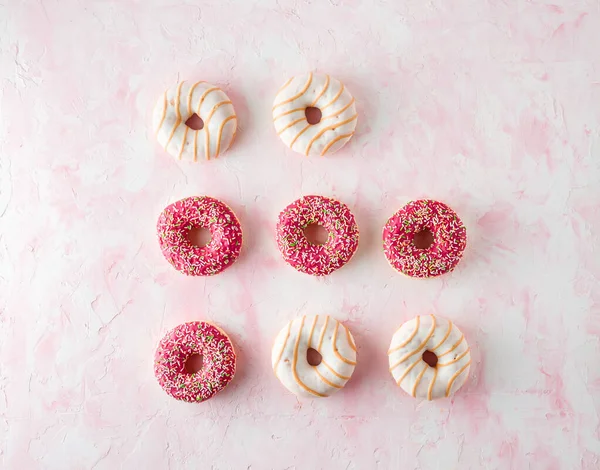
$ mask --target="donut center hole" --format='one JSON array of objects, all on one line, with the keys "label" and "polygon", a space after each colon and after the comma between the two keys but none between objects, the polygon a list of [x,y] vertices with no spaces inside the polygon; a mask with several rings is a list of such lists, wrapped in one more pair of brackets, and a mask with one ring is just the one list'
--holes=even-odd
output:
[{"label": "donut center hole", "polygon": [[316,350],[310,347],[307,351],[307,362],[312,366],[318,366],[322,361],[322,355]]},{"label": "donut center hole", "polygon": [[192,244],[199,247],[204,247],[209,244],[212,239],[211,233],[209,229],[202,227],[195,227],[188,231],[187,237],[188,241]]},{"label": "donut center hole", "polygon": [[186,120],[185,125],[192,129],[193,130],[199,130],[203,129],[204,125],[204,123],[202,119],[195,113],[193,115]]},{"label": "donut center hole", "polygon": [[328,239],[329,235],[328,231],[322,226],[317,224],[311,224],[304,228],[304,234],[306,238],[311,244],[318,245],[322,245],[326,243]]},{"label": "donut center hole", "polygon": [[422,357],[423,361],[431,367],[436,367],[436,366],[438,362],[438,358],[437,356],[434,352],[427,350],[422,354]]},{"label": "donut center hole", "polygon": [[185,372],[189,374],[195,373],[201,370],[203,366],[203,357],[199,354],[193,354],[185,361]]},{"label": "donut center hole", "polygon": [[426,228],[416,233],[413,238],[413,244],[416,248],[421,249],[429,249],[433,245],[434,241],[434,237],[432,231]]},{"label": "donut center hole", "polygon": [[305,110],[305,116],[307,120],[308,123],[312,125],[318,124],[321,120],[322,116],[321,110],[319,108],[313,107],[307,107]]}]

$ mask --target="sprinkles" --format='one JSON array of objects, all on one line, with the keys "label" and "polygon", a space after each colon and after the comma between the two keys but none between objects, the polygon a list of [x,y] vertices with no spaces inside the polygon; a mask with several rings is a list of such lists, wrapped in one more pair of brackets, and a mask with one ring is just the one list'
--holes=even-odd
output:
[{"label": "sprinkles", "polygon": [[[353,215],[346,205],[335,200],[320,196],[312,195],[300,198],[285,208],[280,214],[277,229],[277,243],[285,261],[297,270],[304,273],[317,276],[327,275],[345,265],[352,257],[357,249],[359,237],[358,227]],[[322,245],[316,245],[307,240],[303,230],[311,224],[321,225],[329,233],[327,242]]]},{"label": "sprinkles", "polygon": [[[391,266],[395,269],[409,276],[422,278],[439,276],[453,270],[460,260],[466,245],[466,228],[455,212],[445,204],[432,200],[417,200],[409,203],[393,215],[384,226],[383,233],[383,244],[384,252]],[[433,244],[428,248],[418,248],[413,242],[415,235],[428,230],[433,234]]]},{"label": "sprinkles", "polygon": [[[187,275],[196,276],[208,276],[217,274],[233,264],[238,257],[242,246],[242,232],[240,224],[232,210],[219,200],[206,196],[195,196],[186,198],[167,206],[160,215],[157,225],[159,243],[163,254],[169,263],[179,271]],[[193,244],[187,238],[188,233],[195,228],[206,228],[210,230],[212,239],[206,246],[200,247]]]},{"label": "sprinkles", "polygon": [[[209,323],[197,321],[182,324],[167,333],[160,342],[155,355],[154,370],[157,380],[166,393],[175,399],[190,402],[201,402],[209,399],[225,388],[234,376],[236,367],[236,356],[232,343],[226,334],[219,328]],[[194,373],[187,373],[185,369],[186,361],[194,354],[202,355],[203,368]]]}]

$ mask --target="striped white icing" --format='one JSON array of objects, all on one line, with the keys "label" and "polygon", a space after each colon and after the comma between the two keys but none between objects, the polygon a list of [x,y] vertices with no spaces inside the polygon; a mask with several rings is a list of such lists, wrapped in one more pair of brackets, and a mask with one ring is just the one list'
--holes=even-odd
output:
[{"label": "striped white icing", "polygon": [[[216,158],[227,150],[234,139],[237,127],[237,118],[231,101],[221,89],[205,82],[188,82],[184,81],[166,91],[159,98],[154,109],[153,118],[153,129],[161,146],[171,155],[177,159],[182,160],[195,161]],[[202,119],[204,126],[201,130],[193,130],[184,123],[195,113]]]},{"label": "striped white icing", "polygon": [[[280,332],[276,338],[272,351],[272,364],[275,374],[287,389],[298,396],[313,397],[327,397],[343,388],[352,375],[355,367],[357,354],[354,340],[348,328],[336,320],[328,316],[303,316],[290,321]],[[307,351],[310,347],[316,350],[323,356],[320,364],[316,366],[310,365],[307,360]]]},{"label": "striped white icing", "polygon": [[[278,92],[273,105],[273,118],[276,131],[284,143],[293,150],[305,155],[323,155],[335,152],[345,145],[354,133],[357,121],[357,116],[354,99],[344,85],[336,79],[328,75],[311,73],[290,78]],[[315,107],[320,109],[322,116],[319,123],[312,125],[308,123],[305,114],[306,107]]]},{"label": "striped white icing", "polygon": [[[406,392],[414,397],[430,400],[450,396],[463,386],[469,374],[471,362],[470,349],[462,333],[451,321],[431,315],[426,316],[418,316],[402,325],[394,334],[388,351],[390,370],[396,382]],[[433,352],[437,356],[438,361],[435,367],[431,367],[423,360],[422,356],[425,351]]]}]

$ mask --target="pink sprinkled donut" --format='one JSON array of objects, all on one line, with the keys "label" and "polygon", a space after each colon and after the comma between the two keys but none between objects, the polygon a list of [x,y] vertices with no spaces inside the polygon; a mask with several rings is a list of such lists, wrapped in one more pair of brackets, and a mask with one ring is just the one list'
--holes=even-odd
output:
[{"label": "pink sprinkled donut", "polygon": [[[238,257],[242,246],[242,232],[240,224],[232,210],[226,205],[218,200],[205,196],[185,198],[166,207],[159,217],[157,227],[159,241],[162,252],[166,259],[179,271],[187,275],[200,276],[207,276],[217,274],[233,264]],[[206,228],[210,230],[212,239],[206,246],[200,247],[193,244],[187,238],[188,233],[195,228]]]},{"label": "pink sprinkled donut", "polygon": [[[466,228],[453,210],[443,203],[432,200],[417,200],[409,203],[393,215],[384,226],[383,233],[384,252],[391,266],[397,270],[409,276],[422,278],[438,276],[453,270],[460,260],[466,245]],[[416,237],[425,233],[432,237],[429,248],[415,246]]]},{"label": "pink sprinkled donut", "polygon": [[[182,324],[166,334],[160,342],[155,355],[154,371],[160,385],[170,397],[188,402],[201,402],[209,399],[225,388],[234,376],[236,368],[236,356],[232,343],[224,331],[209,323],[196,321]],[[192,373],[186,372],[186,361],[194,354],[202,355],[202,367],[199,371]]]},{"label": "pink sprinkled donut", "polygon": [[[345,265],[353,256],[358,245],[359,231],[353,215],[346,205],[333,199],[312,195],[300,198],[285,208],[279,216],[279,221],[277,227],[277,242],[284,259],[297,270],[304,273],[319,276],[329,274]],[[303,230],[311,224],[321,225],[328,233],[328,241],[322,245],[313,244],[306,237]]]}]

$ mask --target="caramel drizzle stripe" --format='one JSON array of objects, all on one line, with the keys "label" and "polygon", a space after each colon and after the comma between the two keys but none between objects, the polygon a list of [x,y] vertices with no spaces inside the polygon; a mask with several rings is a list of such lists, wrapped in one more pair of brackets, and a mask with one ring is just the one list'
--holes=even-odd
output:
[{"label": "caramel drizzle stripe", "polygon": [[316,315],[314,319],[313,323],[311,327],[308,344],[308,347],[311,348],[313,335],[315,327],[317,323],[318,319],[318,315]]},{"label": "caramel drizzle stripe", "polygon": [[156,134],[158,134],[158,133],[162,127],[163,124],[166,117],[167,109],[168,105],[167,100],[167,91],[165,91],[163,97],[163,110],[159,125],[158,126],[156,130]]},{"label": "caramel drizzle stripe", "polygon": [[449,321],[448,329],[442,340],[433,348],[430,350],[433,352],[439,348],[447,339],[448,338],[453,327],[452,321],[450,319]]},{"label": "caramel drizzle stripe", "polygon": [[448,397],[450,393],[451,388],[455,380],[470,366],[472,360],[468,360],[470,361],[465,365],[457,372],[453,375],[448,383],[446,390],[446,397]]},{"label": "caramel drizzle stripe", "polygon": [[342,83],[340,88],[338,92],[331,101],[324,106],[320,108],[321,112],[325,109],[331,105],[336,102],[341,95],[345,88],[345,85]]},{"label": "caramel drizzle stripe", "polygon": [[325,383],[330,386],[335,388],[340,389],[344,386],[340,385],[338,385],[330,381],[321,374],[317,368],[315,368],[315,370],[320,379]]},{"label": "caramel drizzle stripe", "polygon": [[420,316],[416,316],[416,325],[414,330],[408,339],[406,339],[403,343],[396,347],[392,348],[388,351],[388,355],[389,355],[404,347],[410,343],[413,340],[417,333],[420,327]]},{"label": "caramel drizzle stripe", "polygon": [[[196,113],[198,115],[200,115],[200,110],[203,103],[207,95],[213,91],[219,90],[219,88],[217,87],[212,87],[204,91],[200,98]],[[198,161],[197,160],[197,140],[199,132],[199,130],[195,130],[194,141],[194,162]]]},{"label": "caramel drizzle stripe", "polygon": [[447,351],[442,354],[437,355],[438,359],[450,353],[456,349],[461,343],[464,339],[464,333],[463,333],[457,342]]},{"label": "caramel drizzle stripe", "polygon": [[459,361],[465,357],[470,351],[470,348],[467,348],[464,352],[455,359],[449,362],[445,363],[439,363],[438,362],[437,367],[442,367],[451,365]]},{"label": "caramel drizzle stripe", "polygon": [[181,160],[183,151],[185,147],[187,136],[189,130],[189,126],[185,126],[184,133],[181,145],[181,148],[178,157],[179,160]]},{"label": "caramel drizzle stripe", "polygon": [[343,325],[346,331],[346,335],[348,343],[352,349],[356,352],[357,352],[357,349],[355,344],[350,333],[349,329],[344,325]]},{"label": "caramel drizzle stripe", "polygon": [[396,381],[397,385],[400,385],[403,380],[409,373],[409,372],[421,361],[417,360],[411,366],[406,369],[400,378]]},{"label": "caramel drizzle stripe", "polygon": [[277,94],[278,94],[286,88],[292,82],[295,77],[290,77],[285,84],[278,90]]},{"label": "caramel drizzle stripe", "polygon": [[328,75],[326,75],[327,78],[324,86],[320,93],[319,93],[310,106],[310,107],[314,107],[322,96],[327,90],[329,86],[330,80],[330,76]]},{"label": "caramel drizzle stripe", "polygon": [[274,366],[275,375],[277,376],[277,371],[278,365],[281,359],[291,332],[292,321],[288,322],[288,326],[284,342]]},{"label": "caramel drizzle stripe", "polygon": [[[330,81],[329,75],[327,75],[327,79],[323,89],[317,96],[310,106],[310,107],[314,107],[323,94],[327,91]],[[299,111],[305,111],[307,107],[301,107],[297,108],[283,112],[283,113],[279,114],[273,118],[274,121],[280,118]],[[298,136],[293,140],[295,141]],[[307,128],[311,126],[309,125]],[[301,133],[305,131],[303,130]]]},{"label": "caramel drizzle stripe", "polygon": [[204,91],[200,98],[197,108],[196,114],[200,115],[200,110],[203,103],[208,94],[219,89],[218,87],[212,87]]},{"label": "caramel drizzle stripe", "polygon": [[204,81],[200,81],[193,84],[188,94],[188,99],[187,103],[188,113],[191,118],[192,112],[192,105],[193,93],[198,84],[202,84],[200,83],[205,83]]},{"label": "caramel drizzle stripe", "polygon": [[223,130],[226,123],[233,119],[237,119],[236,115],[231,115],[226,118],[221,124],[219,128],[219,131],[217,141],[217,145],[215,157],[216,158],[219,156],[221,144]]},{"label": "caramel drizzle stripe", "polygon": [[339,378],[343,380],[349,380],[350,378],[350,376],[345,376],[340,374],[336,371],[328,364],[323,360],[320,362],[333,374]]},{"label": "caramel drizzle stripe", "polygon": [[438,373],[438,369],[436,368],[434,368],[434,374],[432,379],[428,388],[427,398],[430,402],[432,399],[432,393],[434,385],[435,384]]},{"label": "caramel drizzle stripe", "polygon": [[340,140],[344,139],[349,138],[355,133],[353,131],[352,133],[344,134],[336,137],[326,145],[321,153],[321,156],[324,156],[327,152],[331,146],[332,146]]},{"label": "caramel drizzle stripe", "polygon": [[338,123],[336,123],[324,128],[312,138],[307,147],[305,154],[308,155],[312,146],[314,142],[322,136],[325,132],[347,124],[353,121],[357,118],[357,114],[354,114],[352,117]]},{"label": "caramel drizzle stripe", "polygon": [[305,85],[301,91],[296,95],[273,106],[273,110],[285,104],[292,102],[303,95],[312,83],[313,74],[314,73],[310,72],[309,77]]},{"label": "caramel drizzle stripe", "polygon": [[299,345],[305,318],[303,315],[300,325],[297,337],[295,342],[293,359],[292,370],[293,376],[297,383],[307,392],[319,397],[324,397],[326,396],[308,387],[302,382],[298,376],[296,368],[297,368],[298,352]]},{"label": "caramel drizzle stripe", "polygon": [[172,139],[177,128],[181,123],[182,119],[179,107],[180,107],[181,89],[185,82],[181,82],[177,88],[176,101],[176,112],[177,118],[172,130],[167,141],[164,146],[165,150],[166,150],[171,140]]},{"label": "caramel drizzle stripe", "polygon": [[429,367],[427,363],[425,363],[423,368],[421,372],[419,374],[413,386],[412,393],[411,393],[413,397],[416,397],[416,391],[419,384],[428,367]]},{"label": "caramel drizzle stripe", "polygon": [[326,321],[323,327],[320,335],[319,342],[317,350],[320,352],[322,347],[322,343],[324,339],[324,335],[325,335],[328,324],[329,318],[329,316],[326,316]]},{"label": "caramel drizzle stripe", "polygon": [[341,361],[354,366],[356,365],[356,362],[345,358],[338,352],[337,343],[337,337],[339,326],[339,322],[336,322],[332,343],[333,350],[335,354]]},{"label": "caramel drizzle stripe", "polygon": [[307,130],[312,126],[309,124],[307,124],[294,138],[289,145],[290,148],[293,148],[293,146],[297,139]]},{"label": "caramel drizzle stripe", "polygon": [[282,113],[274,117],[273,118],[274,121],[278,119],[287,115],[292,114],[299,111],[303,111],[307,108],[303,107],[299,107],[301,108],[296,108]]},{"label": "caramel drizzle stripe", "polygon": [[278,135],[280,135],[288,129],[298,123],[307,120],[305,119],[307,118],[303,117],[293,121],[277,132]]},{"label": "caramel drizzle stripe", "polygon": [[225,100],[218,103],[214,106],[208,116],[204,126],[206,130],[205,145],[205,156],[208,161],[210,158],[210,136],[209,125],[210,121],[217,109],[224,105],[231,104],[233,103],[229,100]]},{"label": "caramel drizzle stripe", "polygon": [[427,337],[416,349],[402,357],[397,363],[390,367],[390,372],[396,367],[402,363],[407,359],[422,350],[425,346],[433,334],[436,326],[436,321],[435,317],[431,314],[432,320],[432,325]]},{"label": "caramel drizzle stripe", "polygon": [[338,111],[331,114],[321,119],[321,123],[323,121],[331,118],[337,116],[342,113],[352,105],[355,101],[354,96],[351,101],[346,105]]}]

